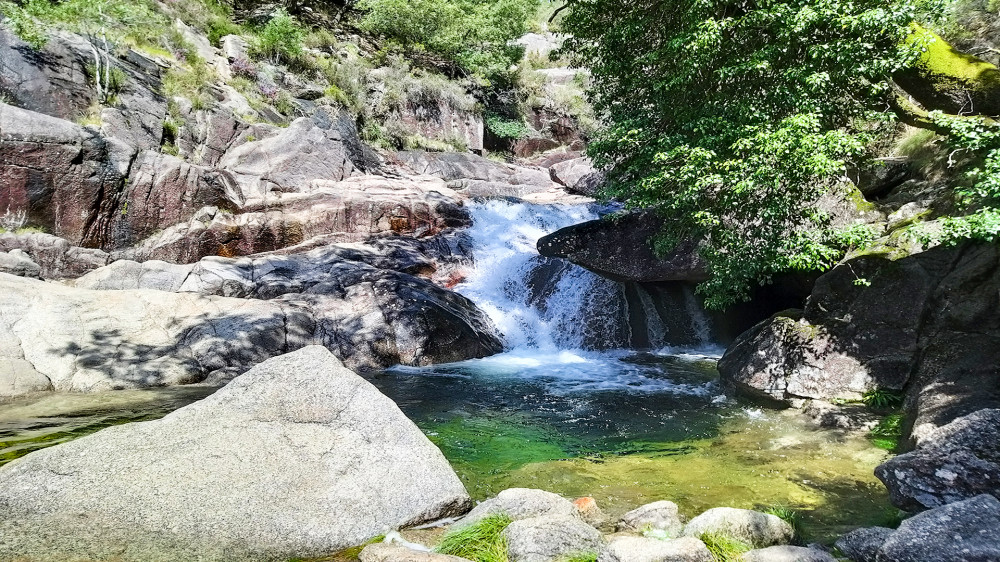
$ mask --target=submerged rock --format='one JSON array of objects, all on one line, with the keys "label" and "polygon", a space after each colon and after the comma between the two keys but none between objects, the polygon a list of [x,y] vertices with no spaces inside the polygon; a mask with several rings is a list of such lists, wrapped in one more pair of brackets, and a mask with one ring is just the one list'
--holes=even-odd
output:
[{"label": "submerged rock", "polygon": [[651,538],[620,536],[611,539],[607,547],[598,557],[597,562],[714,562],[715,559],[704,543],[695,538],[687,537],[665,541]]},{"label": "submerged rock", "polygon": [[684,529],[684,535],[696,537],[704,533],[716,533],[728,536],[757,548],[786,544],[794,539],[794,530],[787,522],[776,516],[750,510],[722,507],[710,509],[688,522]]},{"label": "submerged rock", "polygon": [[374,387],[344,367],[324,348],[312,347],[262,363],[211,396],[156,421],[112,427],[68,443],[38,451],[0,468],[0,559],[49,560],[84,554],[90,559],[141,560],[282,560],[294,556],[319,556],[357,544],[387,531],[461,513],[469,504],[468,494],[442,454],[403,413]]},{"label": "submerged rock", "polygon": [[597,553],[603,548],[604,541],[600,532],[578,518],[564,515],[551,515],[518,520],[510,524],[503,532],[507,542],[507,552],[511,562],[553,562],[574,554]]},{"label": "submerged rock", "polygon": [[913,512],[942,506],[953,502],[965,500],[984,494],[1000,495],[1000,409],[985,409],[960,418],[926,436],[914,451],[892,458],[876,468],[875,474],[888,488],[892,503],[902,509]]}]

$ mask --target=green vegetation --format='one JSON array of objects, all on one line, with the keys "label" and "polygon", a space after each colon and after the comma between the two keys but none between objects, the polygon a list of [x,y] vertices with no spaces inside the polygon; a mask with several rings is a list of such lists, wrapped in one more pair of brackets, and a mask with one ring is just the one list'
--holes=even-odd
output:
[{"label": "green vegetation", "polygon": [[538,8],[538,0],[361,0],[357,7],[364,12],[361,22],[362,29],[387,39],[391,43],[383,48],[392,50],[392,42],[415,58],[437,58],[481,79],[493,81],[508,73],[510,67],[518,62],[523,54],[523,49],[510,45],[512,41],[525,33]]},{"label": "green vegetation", "polygon": [[719,533],[704,533],[699,536],[700,540],[705,543],[716,562],[740,562],[744,554],[752,549],[750,545]]},{"label": "green vegetation", "polygon": [[896,390],[876,388],[865,392],[862,397],[863,404],[873,408],[878,408],[897,407],[901,405],[903,401],[903,395],[900,391]]},{"label": "green vegetation", "polygon": [[452,531],[445,535],[436,550],[441,553],[467,558],[476,562],[508,562],[506,539],[503,532],[513,520],[505,514],[493,514],[471,525]]},{"label": "green vegetation", "polygon": [[558,562],[596,562],[598,558],[598,553],[588,552],[574,554],[563,558]]},{"label": "green vegetation", "polygon": [[897,451],[902,432],[902,414],[896,413],[887,416],[880,421],[877,426],[869,432],[869,438],[874,445],[882,449],[892,452]]},{"label": "green vegetation", "polygon": [[785,505],[779,504],[763,507],[760,511],[764,513],[776,516],[783,520],[791,526],[794,531],[794,535],[796,542],[802,542],[805,534],[804,532],[802,519],[799,512]]},{"label": "green vegetation", "polygon": [[256,57],[268,60],[273,63],[296,63],[303,52],[303,43],[307,33],[289,13],[281,7],[274,12],[266,25],[256,32],[251,44],[253,53]]},{"label": "green vegetation", "polygon": [[561,26],[574,36],[568,43],[576,62],[593,73],[592,101],[607,126],[589,149],[599,165],[610,169],[608,194],[634,207],[656,207],[666,221],[656,248],[665,253],[684,240],[703,240],[702,252],[715,274],[699,288],[710,306],[720,308],[748,297],[750,289],[783,271],[827,269],[863,239],[830,225],[830,217],[816,205],[821,196],[840,182],[847,162],[864,160],[878,128],[869,125],[894,120],[884,101],[891,94],[887,78],[919,58],[919,46],[905,41],[920,7],[915,0],[824,1],[792,0],[740,7],[728,2],[666,3],[645,0],[624,5],[608,0],[573,3]]}]

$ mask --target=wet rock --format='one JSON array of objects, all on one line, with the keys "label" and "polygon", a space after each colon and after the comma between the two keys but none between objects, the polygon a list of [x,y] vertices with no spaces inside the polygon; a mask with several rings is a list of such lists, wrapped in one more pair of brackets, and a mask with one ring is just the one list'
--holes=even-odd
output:
[{"label": "wet rock", "polygon": [[640,532],[648,530],[657,530],[666,532],[667,536],[672,537],[680,536],[684,528],[679,515],[677,505],[669,501],[657,501],[640,507],[625,514],[618,523],[617,530],[622,531]]},{"label": "wet rock", "polygon": [[1000,409],[985,409],[960,418],[926,436],[914,451],[892,458],[876,468],[876,476],[887,486],[892,503],[902,509],[913,512],[934,508],[986,494],[1000,495]]},{"label": "wet rock", "polygon": [[713,562],[715,559],[704,543],[695,538],[687,537],[665,541],[649,538],[620,536],[611,539],[607,547],[598,558],[598,562]]},{"label": "wet rock", "polygon": [[567,516],[549,515],[514,521],[503,531],[507,541],[507,551],[511,562],[554,562],[569,555],[600,552],[604,543],[601,533],[577,517]]},{"label": "wet rock", "polygon": [[29,255],[22,250],[18,249],[14,249],[6,253],[0,252],[0,273],[4,273],[20,277],[39,278],[41,273],[41,267],[33,261]]},{"label": "wet rock", "polygon": [[1000,560],[1000,542],[995,534],[1000,527],[1000,502],[992,495],[982,495],[974,498],[927,511],[905,520],[895,532],[890,535],[878,552],[877,562],[988,562]]},{"label": "wet rock", "polygon": [[559,516],[578,517],[578,511],[572,502],[556,494],[542,490],[534,489],[512,488],[500,492],[496,497],[484,501],[475,506],[465,517],[456,524],[458,528],[473,524],[493,514],[505,514],[515,521],[545,516]]},{"label": "wet rock", "polygon": [[650,212],[637,212],[623,215],[615,215],[561,229],[540,239],[537,244],[538,250],[543,256],[565,258],[576,264],[616,280],[642,282],[681,281],[702,281],[707,279],[707,270],[694,245],[685,245],[663,258],[657,257],[649,241],[659,231],[661,222]]},{"label": "wet rock", "polygon": [[745,562],[836,562],[836,559],[830,554],[820,549],[786,545],[782,545],[752,550],[744,554],[742,560]]},{"label": "wet rock", "polygon": [[878,551],[895,530],[882,527],[873,527],[857,529],[848,533],[836,541],[835,547],[854,562],[877,562],[877,555]]},{"label": "wet rock", "polygon": [[414,550],[403,546],[384,543],[376,543],[365,547],[357,558],[362,562],[472,562],[464,558],[436,553]]},{"label": "wet rock", "polygon": [[53,235],[37,232],[27,232],[25,233],[0,233],[0,252],[16,250],[23,251],[40,267],[39,276],[45,279],[73,279],[106,265],[111,258],[108,254],[98,249],[75,247],[67,240]]},{"label": "wet rock", "polygon": [[0,504],[4,511],[0,557],[41,560],[59,559],[86,551],[89,557],[125,560],[184,559],[218,560],[285,559],[295,556],[316,557],[357,544],[386,531],[460,513],[470,502],[464,488],[442,454],[404,414],[372,385],[345,368],[324,348],[311,347],[260,364],[211,396],[156,421],[118,426],[28,455],[0,469]]},{"label": "wet rock", "polygon": [[794,530],[789,524],[776,516],[750,510],[721,507],[711,509],[692,519],[684,528],[684,535],[697,537],[704,533],[716,533],[725,535],[758,548],[790,543],[794,536]]}]

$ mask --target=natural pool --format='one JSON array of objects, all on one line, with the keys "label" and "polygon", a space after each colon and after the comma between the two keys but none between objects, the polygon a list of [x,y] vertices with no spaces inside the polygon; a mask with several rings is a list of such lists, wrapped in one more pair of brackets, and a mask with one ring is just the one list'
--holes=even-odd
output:
[{"label": "natural pool", "polygon": [[[871,472],[887,455],[864,438],[814,428],[795,412],[768,411],[725,397],[718,386],[714,355],[706,352],[666,350],[662,353],[557,351],[549,354],[537,351],[511,352],[485,359],[425,368],[396,368],[375,377],[372,381],[398,404],[445,453],[475,499],[483,499],[509,487],[536,487],[573,497],[593,496],[608,515],[615,516],[644,503],[661,499],[674,500],[688,517],[714,506],[754,507],[780,504],[800,511],[808,540],[828,542],[852,527],[888,523],[895,517],[885,491]],[[115,424],[159,418],[214,391],[204,387],[179,387],[138,391],[48,395],[0,404],[0,463]]]}]

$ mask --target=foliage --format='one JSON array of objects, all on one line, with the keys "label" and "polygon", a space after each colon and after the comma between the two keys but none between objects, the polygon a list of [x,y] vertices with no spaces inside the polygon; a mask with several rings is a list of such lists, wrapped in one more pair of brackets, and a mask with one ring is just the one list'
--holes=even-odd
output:
[{"label": "foliage", "polygon": [[272,15],[268,23],[257,32],[252,45],[253,53],[258,57],[267,59],[274,63],[282,62],[291,63],[296,61],[303,52],[303,43],[307,33],[292,16],[283,8],[278,8]]},{"label": "foliage", "polygon": [[127,76],[123,70],[115,66],[108,66],[106,62],[105,68],[99,72],[95,65],[87,65],[85,69],[88,78],[93,84],[98,85],[101,95],[100,103],[104,105],[112,106],[117,104],[119,95],[123,90],[127,81]]},{"label": "foliage", "polygon": [[892,119],[884,102],[889,93],[887,77],[917,60],[921,44],[904,41],[918,11],[917,0],[789,0],[749,4],[720,0],[686,2],[577,0],[561,24],[573,37],[566,43],[578,66],[591,68],[593,106],[606,126],[589,149],[598,165],[609,170],[608,196],[620,198],[632,207],[655,207],[666,224],[656,247],[667,252],[684,240],[701,240],[703,253],[713,272],[713,279],[700,287],[711,307],[720,308],[748,297],[750,289],[782,271],[820,269],[833,265],[846,251],[843,236],[815,202],[842,178],[846,162],[862,159],[872,134],[866,124]]},{"label": "foliage", "polygon": [[122,41],[147,44],[155,44],[167,23],[166,18],[154,9],[149,0],[65,0],[61,2],[51,2],[47,0],[27,0],[19,3],[8,1],[0,2],[0,11],[10,23],[12,30],[35,48],[42,48],[48,39],[44,26],[53,26],[79,33],[104,37],[113,42]]},{"label": "foliage", "polygon": [[560,559],[559,562],[596,562],[598,558],[598,553],[590,552],[582,552],[565,557]]},{"label": "foliage", "polygon": [[902,433],[902,415],[897,413],[886,416],[869,432],[869,438],[875,446],[893,452],[897,450]]},{"label": "foliage", "polygon": [[491,80],[507,72],[511,66],[520,60],[524,50],[510,43],[526,32],[538,6],[538,0],[361,0],[357,7],[364,12],[360,25],[364,30],[384,37],[415,53],[429,53],[440,57],[481,78]]},{"label": "foliage", "polygon": [[903,395],[898,391],[887,389],[876,388],[865,392],[862,398],[864,404],[870,407],[876,408],[897,407],[903,403]]},{"label": "foliage", "polygon": [[491,133],[497,137],[503,139],[520,139],[527,135],[529,129],[520,118],[511,119],[494,113],[487,113],[485,120],[485,124]]},{"label": "foliage", "polygon": [[48,40],[48,36],[38,21],[25,10],[20,9],[14,2],[0,2],[0,14],[2,14],[4,23],[11,29],[11,31],[35,50],[39,50],[43,48]]},{"label": "foliage", "polygon": [[743,554],[753,549],[750,545],[719,533],[703,533],[698,537],[706,546],[716,562],[741,562]]},{"label": "foliage", "polygon": [[794,531],[794,536],[797,542],[801,542],[804,535],[803,523],[799,512],[785,505],[777,504],[762,508],[761,512],[779,517],[791,526]]},{"label": "foliage", "polygon": [[187,63],[171,66],[163,76],[162,85],[163,92],[168,98],[177,96],[189,99],[195,109],[205,109],[211,102],[210,86],[217,79],[214,71],[197,55],[190,56]]},{"label": "foliage", "polygon": [[452,531],[445,535],[436,549],[439,553],[462,557],[479,562],[508,562],[506,539],[503,532],[513,520],[505,514],[493,514],[471,525]]}]

